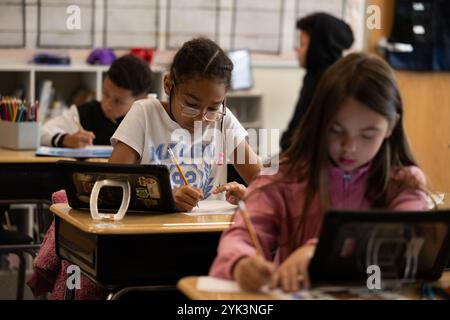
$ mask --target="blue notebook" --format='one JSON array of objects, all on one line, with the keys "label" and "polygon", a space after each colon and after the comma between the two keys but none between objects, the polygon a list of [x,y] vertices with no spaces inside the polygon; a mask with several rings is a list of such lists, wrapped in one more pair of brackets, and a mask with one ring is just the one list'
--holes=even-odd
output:
[{"label": "blue notebook", "polygon": [[50,147],[40,146],[36,151],[35,155],[38,156],[63,157],[76,158],[109,158],[111,155],[113,150],[112,146],[91,146],[84,148],[75,148],[77,149],[69,148],[62,148]]}]

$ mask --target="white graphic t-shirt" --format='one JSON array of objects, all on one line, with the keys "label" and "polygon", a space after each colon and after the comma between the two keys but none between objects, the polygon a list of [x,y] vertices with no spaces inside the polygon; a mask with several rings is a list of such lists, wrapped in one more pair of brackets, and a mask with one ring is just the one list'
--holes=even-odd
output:
[{"label": "white graphic t-shirt", "polygon": [[211,197],[214,188],[226,183],[227,175],[226,163],[232,159],[233,151],[248,136],[246,131],[227,107],[226,114],[223,120],[212,123],[206,127],[200,127],[193,135],[171,119],[158,99],[144,99],[135,102],[130,110],[112,137],[110,142],[114,147],[119,140],[135,150],[140,155],[140,164],[163,164],[169,167],[172,188],[183,185],[183,181],[168,151],[168,147],[172,149],[180,165],[189,184],[202,190],[205,199],[218,197]]}]

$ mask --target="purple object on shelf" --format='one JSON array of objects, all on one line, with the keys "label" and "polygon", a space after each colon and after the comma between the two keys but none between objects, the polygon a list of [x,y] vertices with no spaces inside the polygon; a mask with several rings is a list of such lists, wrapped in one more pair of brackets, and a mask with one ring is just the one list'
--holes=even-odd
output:
[{"label": "purple object on shelf", "polygon": [[87,63],[89,64],[110,65],[116,58],[116,56],[111,48],[97,48],[92,51],[89,55],[87,59]]}]

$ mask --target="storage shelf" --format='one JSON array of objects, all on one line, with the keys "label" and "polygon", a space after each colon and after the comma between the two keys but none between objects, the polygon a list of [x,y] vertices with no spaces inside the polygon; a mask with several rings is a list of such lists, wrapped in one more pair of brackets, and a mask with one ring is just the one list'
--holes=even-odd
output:
[{"label": "storage shelf", "polygon": [[[77,90],[83,89],[91,92],[95,92],[95,98],[100,101],[102,97],[102,87],[105,74],[110,66],[90,65],[81,63],[69,65],[53,65],[21,64],[16,61],[4,60],[0,62],[0,94],[7,95],[12,95],[16,89],[24,90],[24,96],[28,99],[32,101],[39,99],[41,86],[45,80],[50,80],[55,90],[57,98],[65,104],[70,105]],[[263,123],[262,118],[262,92],[257,89],[251,89],[249,90],[230,91],[227,95],[227,105],[233,113],[245,128],[261,128]],[[157,65],[151,66],[153,81],[151,92],[157,94],[159,99],[168,100],[163,89],[163,78],[167,71],[166,67]]]}]

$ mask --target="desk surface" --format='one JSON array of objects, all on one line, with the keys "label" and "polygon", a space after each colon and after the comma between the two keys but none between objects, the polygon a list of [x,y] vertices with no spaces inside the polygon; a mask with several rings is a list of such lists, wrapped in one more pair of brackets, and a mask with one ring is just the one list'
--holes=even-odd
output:
[{"label": "desk surface", "polygon": [[0,163],[14,162],[15,163],[31,163],[29,162],[37,163],[41,162],[46,163],[51,162],[49,163],[56,162],[59,160],[70,160],[70,158],[46,157],[39,157],[35,156],[35,150],[25,151],[19,151],[0,148]]},{"label": "desk surface", "polygon": [[[0,163],[54,163],[60,160],[74,160],[73,158],[61,157],[48,157],[36,156],[34,150],[20,151],[0,148]],[[93,159],[88,159],[89,161],[98,162],[105,162],[109,159],[99,158],[91,158]]]},{"label": "desk surface", "polygon": [[103,220],[101,221],[94,221],[91,217],[89,211],[76,210],[72,209],[66,204],[54,204],[49,208],[52,212],[65,221],[87,233],[100,234],[150,234],[173,233],[208,232],[221,232],[227,229],[233,222],[233,215],[213,215],[189,216],[182,213],[164,214],[141,214],[131,213],[126,215],[123,220],[116,222]]},{"label": "desk surface", "polygon": [[[194,276],[188,276],[190,277],[185,277],[178,281],[177,288],[191,300],[273,300],[277,299],[269,294],[261,293],[241,292],[237,293],[210,292],[200,291],[197,288],[197,281],[198,277]],[[398,292],[412,299],[419,299],[419,296],[417,286],[408,286]],[[450,271],[444,273],[441,279],[435,285],[444,288],[450,286]]]}]

